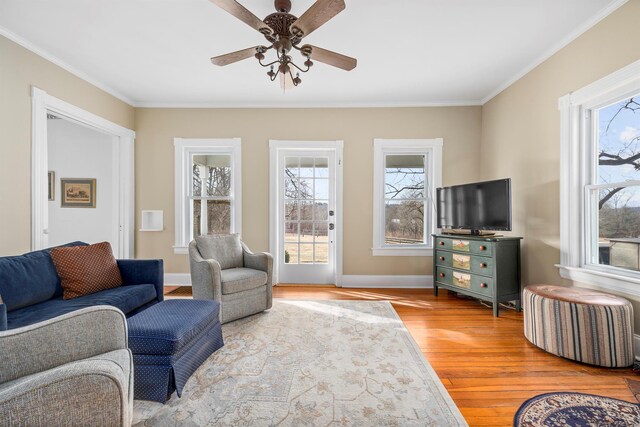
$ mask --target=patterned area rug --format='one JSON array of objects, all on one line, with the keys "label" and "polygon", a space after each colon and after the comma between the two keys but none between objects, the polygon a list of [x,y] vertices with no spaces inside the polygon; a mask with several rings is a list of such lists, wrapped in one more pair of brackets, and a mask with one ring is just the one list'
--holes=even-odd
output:
[{"label": "patterned area rug", "polygon": [[195,373],[184,388],[182,398],[172,397],[165,405],[136,401],[134,407],[134,419],[137,426],[413,426],[467,426],[466,422],[389,302],[274,300],[273,308],[266,312],[222,326],[225,346],[209,358]]},{"label": "patterned area rug", "polygon": [[514,420],[514,426],[519,427],[576,426],[587,427],[591,426],[632,427],[640,426],[640,405],[616,399],[594,395],[578,393],[561,392],[544,394],[535,397],[525,402],[516,413]]}]

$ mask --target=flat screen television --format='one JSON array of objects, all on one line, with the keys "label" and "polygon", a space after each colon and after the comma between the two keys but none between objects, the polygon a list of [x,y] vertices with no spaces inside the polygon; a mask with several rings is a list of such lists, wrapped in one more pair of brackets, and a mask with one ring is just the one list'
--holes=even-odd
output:
[{"label": "flat screen television", "polygon": [[511,180],[506,178],[497,180],[445,187],[437,189],[437,227],[442,229],[469,230],[472,235],[479,235],[481,230],[488,230],[511,231]]}]

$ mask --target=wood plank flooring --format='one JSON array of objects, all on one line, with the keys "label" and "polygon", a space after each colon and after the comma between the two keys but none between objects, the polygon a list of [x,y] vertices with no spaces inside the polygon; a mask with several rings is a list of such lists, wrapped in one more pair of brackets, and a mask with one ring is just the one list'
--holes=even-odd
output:
[{"label": "wood plank flooring", "polygon": [[639,380],[640,376],[634,375],[631,369],[604,369],[581,364],[553,356],[530,344],[523,336],[523,315],[512,310],[501,310],[500,318],[493,318],[491,309],[474,300],[460,298],[444,290],[435,298],[431,289],[353,289],[313,286],[275,286],[274,298],[303,299],[330,299],[385,300],[390,301],[468,422],[472,426],[511,426],[516,410],[525,400],[538,394],[556,391],[573,391],[603,395],[630,401],[636,401],[624,381],[624,377]]}]

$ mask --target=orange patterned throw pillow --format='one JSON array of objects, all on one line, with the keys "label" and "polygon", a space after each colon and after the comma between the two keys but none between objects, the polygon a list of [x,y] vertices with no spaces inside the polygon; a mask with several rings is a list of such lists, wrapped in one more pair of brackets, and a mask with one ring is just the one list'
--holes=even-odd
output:
[{"label": "orange patterned throw pillow", "polygon": [[104,242],[85,246],[57,247],[51,250],[51,257],[61,281],[64,299],[71,299],[109,289],[118,287],[122,285],[122,279],[109,242]]}]

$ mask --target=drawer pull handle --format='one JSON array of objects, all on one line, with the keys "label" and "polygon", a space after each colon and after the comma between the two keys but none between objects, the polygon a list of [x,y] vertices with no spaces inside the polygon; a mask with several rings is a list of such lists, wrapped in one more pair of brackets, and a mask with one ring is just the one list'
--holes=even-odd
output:
[{"label": "drawer pull handle", "polygon": [[482,263],[481,261],[480,266],[482,268],[486,268],[487,266],[487,264],[486,263]]},{"label": "drawer pull handle", "polygon": [[439,276],[442,278],[446,277],[445,276],[445,274],[443,273],[439,273]]},{"label": "drawer pull handle", "polygon": [[487,249],[486,246],[481,245],[479,248],[481,251],[485,251]]},{"label": "drawer pull handle", "polygon": [[439,259],[440,261],[444,261],[446,259],[442,256],[440,256]]},{"label": "drawer pull handle", "polygon": [[481,283],[480,286],[482,288],[486,288],[489,286],[485,283]]},{"label": "drawer pull handle", "polygon": [[444,246],[445,244],[445,242],[444,241],[440,241],[439,244],[440,246]]}]

